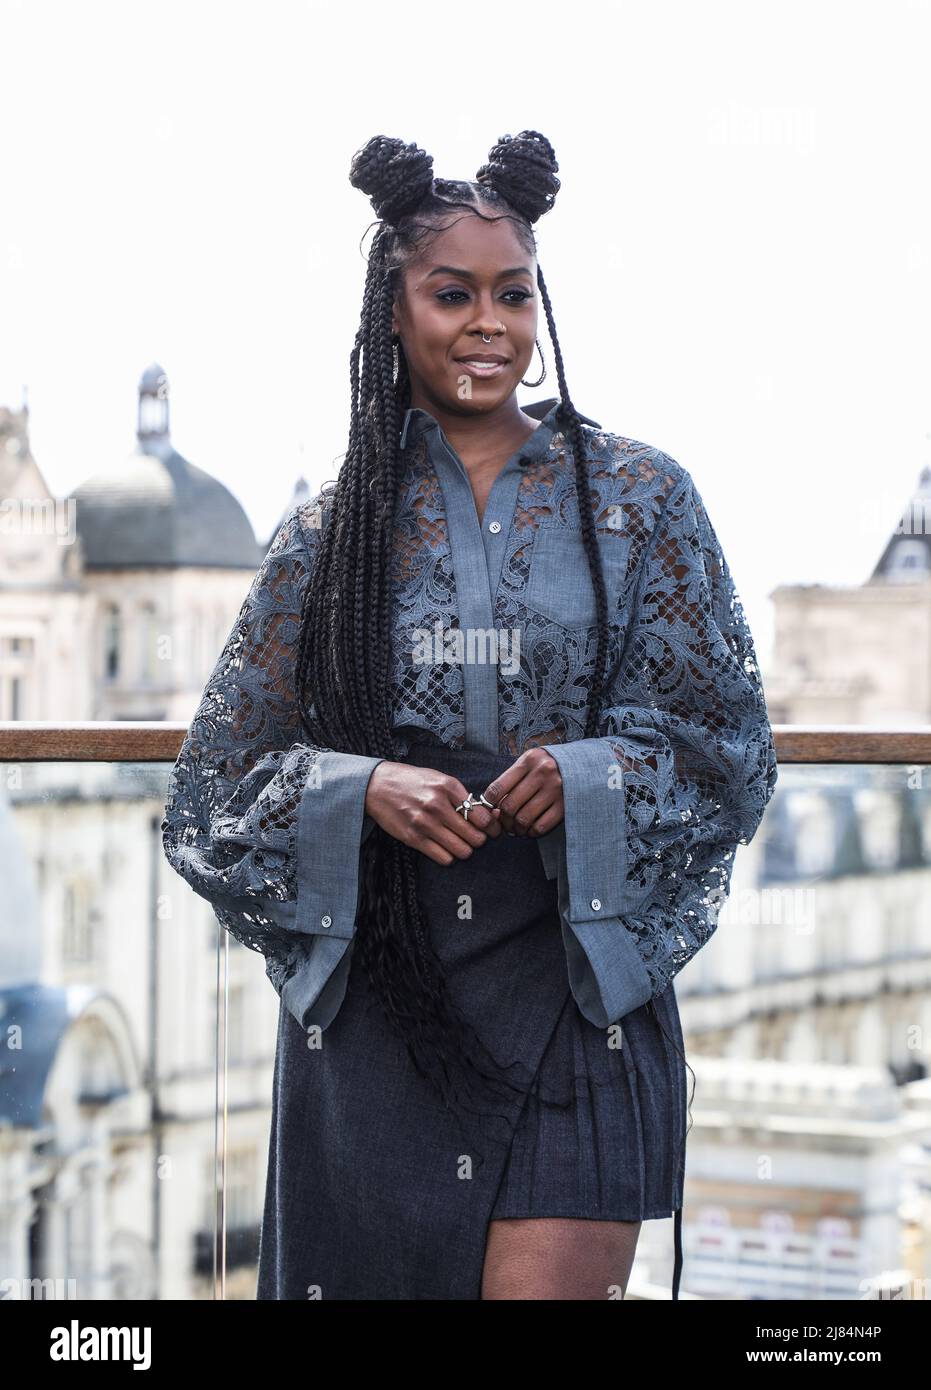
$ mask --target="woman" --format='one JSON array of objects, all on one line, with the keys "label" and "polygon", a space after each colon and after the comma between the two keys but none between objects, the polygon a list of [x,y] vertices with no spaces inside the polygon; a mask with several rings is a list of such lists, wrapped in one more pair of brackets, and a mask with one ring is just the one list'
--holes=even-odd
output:
[{"label": "woman", "polygon": [[[599,428],[573,407],[532,229],[560,188],[552,146],[528,130],[497,144],[472,184],[433,179],[431,158],[412,144],[376,136],[352,160],[351,183],[369,195],[380,222],[369,257],[362,318],[351,359],[352,415],[348,450],[336,484],[288,514],[218,661],[173,771],[163,827],[166,856],[237,938],[261,952],[281,1001],[258,1291],[259,1299],[623,1298],[642,1220],[677,1216],[673,1298],[678,1296],[686,1095],[683,1043],[672,978],[714,932],[736,845],[754,835],[776,780],[774,749],[752,640],[721,549],[689,473],[660,450]],[[533,413],[515,399],[536,345],[541,300],[554,350],[561,399]]]}]

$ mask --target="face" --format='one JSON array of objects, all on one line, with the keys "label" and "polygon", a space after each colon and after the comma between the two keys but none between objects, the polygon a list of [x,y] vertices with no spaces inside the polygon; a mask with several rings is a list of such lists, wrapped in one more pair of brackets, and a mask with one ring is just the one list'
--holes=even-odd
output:
[{"label": "face", "polygon": [[[509,399],[530,367],[537,331],[538,307],[535,257],[522,247],[510,218],[491,221],[467,213],[456,216],[446,230],[432,238],[422,258],[408,267],[393,311],[392,330],[399,335],[411,375],[412,404],[436,413],[489,413]],[[464,365],[468,358],[492,356],[507,359],[489,373]]]}]

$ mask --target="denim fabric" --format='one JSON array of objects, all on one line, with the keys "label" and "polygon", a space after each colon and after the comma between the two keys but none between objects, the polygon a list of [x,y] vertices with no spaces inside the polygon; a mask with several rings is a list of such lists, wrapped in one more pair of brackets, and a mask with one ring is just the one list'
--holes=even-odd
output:
[{"label": "denim fabric", "polygon": [[[580,531],[558,523],[548,522],[541,525],[534,540],[532,567],[527,588],[527,606],[560,625],[572,629],[594,626],[596,619],[596,599]],[[613,538],[608,542],[600,541],[600,551],[609,605],[616,605],[628,567],[631,542],[629,537]]]}]

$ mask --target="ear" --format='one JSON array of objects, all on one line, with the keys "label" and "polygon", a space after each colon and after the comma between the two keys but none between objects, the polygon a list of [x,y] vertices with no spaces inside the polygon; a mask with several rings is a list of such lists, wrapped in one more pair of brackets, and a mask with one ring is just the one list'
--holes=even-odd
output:
[{"label": "ear", "polygon": [[391,330],[392,334],[397,335],[400,331],[398,319],[397,304],[395,302],[392,308],[392,315]]}]

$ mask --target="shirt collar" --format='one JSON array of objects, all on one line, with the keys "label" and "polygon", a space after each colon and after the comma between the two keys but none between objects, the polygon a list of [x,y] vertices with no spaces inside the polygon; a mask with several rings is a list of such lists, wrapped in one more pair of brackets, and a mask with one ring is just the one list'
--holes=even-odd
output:
[{"label": "shirt collar", "polygon": [[[521,452],[521,461],[536,456],[536,451],[547,447],[556,430],[558,409],[561,403],[558,397],[534,403],[527,410],[540,420],[540,424],[530,437]],[[435,417],[424,409],[410,407],[405,413],[398,446],[402,451],[413,446],[423,433],[435,428],[442,434],[441,428]],[[587,417],[579,416],[583,421]],[[546,406],[545,413],[541,413]]]}]

